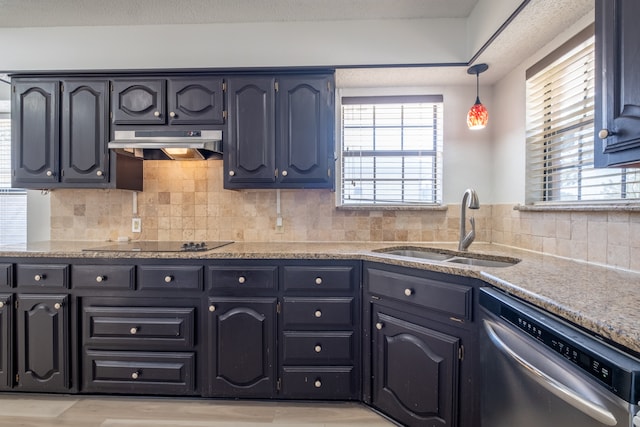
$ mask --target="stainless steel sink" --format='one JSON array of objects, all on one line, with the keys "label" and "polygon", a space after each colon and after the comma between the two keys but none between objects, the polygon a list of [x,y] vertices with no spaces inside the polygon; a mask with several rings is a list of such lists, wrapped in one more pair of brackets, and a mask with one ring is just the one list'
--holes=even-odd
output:
[{"label": "stainless steel sink", "polygon": [[374,252],[382,253],[423,260],[429,260],[473,266],[490,267],[508,267],[516,264],[521,261],[515,258],[492,256],[485,256],[477,254],[473,254],[473,256],[467,256],[465,252],[460,252],[436,249],[432,248],[412,247],[392,247],[374,250]]},{"label": "stainless steel sink", "polygon": [[447,259],[446,262],[475,266],[494,267],[506,267],[511,266],[518,263],[520,261],[516,259],[508,259],[503,260],[487,259],[478,258],[462,257],[452,257],[454,258]]},{"label": "stainless steel sink", "polygon": [[443,261],[451,258],[451,254],[437,252],[426,249],[393,249],[391,250],[380,250],[375,252],[382,252],[388,254],[415,258],[426,259],[430,260]]}]

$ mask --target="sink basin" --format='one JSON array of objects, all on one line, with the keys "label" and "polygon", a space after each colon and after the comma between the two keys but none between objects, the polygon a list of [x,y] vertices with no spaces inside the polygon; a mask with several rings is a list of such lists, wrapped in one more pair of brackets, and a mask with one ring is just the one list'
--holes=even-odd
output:
[{"label": "sink basin", "polygon": [[401,256],[408,257],[417,258],[430,260],[443,261],[451,258],[453,256],[451,254],[443,253],[432,251],[428,249],[394,249],[390,250],[380,250],[375,252],[382,252],[388,254]]},{"label": "sink basin", "polygon": [[503,260],[487,259],[478,258],[462,257],[454,257],[446,260],[446,262],[475,266],[492,267],[506,267],[511,266],[518,263],[520,261],[516,259],[508,259]]},{"label": "sink basin", "polygon": [[488,256],[484,257],[476,254],[472,256],[465,256],[464,253],[437,249],[417,247],[393,247],[374,250],[376,252],[424,260],[438,261],[472,266],[491,267],[507,267],[519,263],[519,259],[504,257]]}]

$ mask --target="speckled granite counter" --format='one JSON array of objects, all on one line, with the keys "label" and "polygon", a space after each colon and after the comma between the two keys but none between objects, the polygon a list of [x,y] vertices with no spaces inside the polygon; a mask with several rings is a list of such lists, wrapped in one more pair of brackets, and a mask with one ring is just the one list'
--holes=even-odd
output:
[{"label": "speckled granite counter", "polygon": [[504,268],[468,266],[434,261],[423,261],[375,252],[379,248],[417,246],[451,250],[456,248],[454,244],[416,243],[403,244],[397,242],[363,243],[339,243],[325,242],[309,243],[291,242],[263,243],[241,242],[204,252],[170,253],[137,252],[98,252],[85,249],[106,245],[105,242],[42,242],[23,247],[0,246],[0,256],[21,258],[38,257],[103,258],[227,259],[354,259],[379,262],[478,278],[588,329],[627,348],[640,354],[640,274],[586,264],[497,245],[474,243],[470,252],[493,256],[507,256],[523,260],[514,266]]}]

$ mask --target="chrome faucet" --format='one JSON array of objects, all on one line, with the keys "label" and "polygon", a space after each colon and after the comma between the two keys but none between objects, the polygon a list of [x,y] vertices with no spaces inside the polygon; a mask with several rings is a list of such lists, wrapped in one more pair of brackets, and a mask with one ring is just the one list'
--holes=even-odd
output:
[{"label": "chrome faucet", "polygon": [[463,196],[461,205],[460,226],[460,233],[458,251],[466,251],[475,238],[475,220],[472,216],[469,220],[471,225],[471,231],[466,235],[466,208],[473,209],[479,209],[480,206],[478,197],[476,191],[472,189],[467,189]]}]

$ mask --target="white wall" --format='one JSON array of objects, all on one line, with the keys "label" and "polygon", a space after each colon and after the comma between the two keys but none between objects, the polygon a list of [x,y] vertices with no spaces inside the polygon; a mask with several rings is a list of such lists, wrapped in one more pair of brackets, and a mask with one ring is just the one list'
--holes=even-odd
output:
[{"label": "white wall", "polygon": [[526,83],[525,74],[526,70],[594,21],[594,14],[589,14],[559,35],[551,42],[513,70],[496,84],[493,89],[494,104],[490,111],[494,111],[495,125],[492,129],[493,144],[491,149],[493,154],[493,168],[492,187],[494,191],[494,203],[525,203],[525,183],[526,173],[525,168],[526,140]]}]

